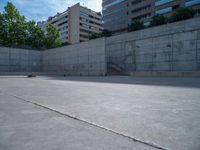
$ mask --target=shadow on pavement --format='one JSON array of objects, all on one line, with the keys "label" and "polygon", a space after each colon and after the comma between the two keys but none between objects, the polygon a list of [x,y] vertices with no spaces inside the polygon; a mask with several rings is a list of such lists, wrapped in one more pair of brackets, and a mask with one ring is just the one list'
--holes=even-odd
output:
[{"label": "shadow on pavement", "polygon": [[173,77],[169,78],[161,77],[140,77],[122,76],[114,76],[96,77],[89,77],[71,76],[64,77],[58,76],[43,76],[42,79],[47,80],[61,80],[65,81],[84,82],[94,82],[103,83],[122,84],[128,84],[145,85],[164,86],[187,87],[196,88],[200,88],[200,78],[177,78]]}]

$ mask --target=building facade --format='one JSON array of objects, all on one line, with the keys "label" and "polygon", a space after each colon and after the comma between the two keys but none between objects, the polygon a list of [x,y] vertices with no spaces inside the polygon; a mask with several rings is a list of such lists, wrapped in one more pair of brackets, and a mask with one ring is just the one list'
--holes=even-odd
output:
[{"label": "building facade", "polygon": [[200,0],[129,0],[129,22],[130,23],[134,21],[139,19],[139,20],[143,21],[145,25],[149,25],[150,22],[153,16],[160,15],[168,16],[176,9],[182,7],[189,7],[195,9],[199,9],[200,7]]},{"label": "building facade", "polygon": [[52,17],[49,17],[47,21],[39,22],[38,21],[38,25],[45,31],[45,28],[47,24],[51,24],[55,26],[58,30],[59,31],[62,43],[70,43],[72,44],[81,42],[89,40],[89,34],[92,33],[100,33],[102,30],[102,17],[101,13],[93,11],[92,10],[82,6],[80,6],[80,3],[77,3],[77,4],[73,6],[68,8],[67,10]]},{"label": "building facade", "polygon": [[128,21],[128,0],[102,0],[102,5],[103,21],[103,25],[104,29],[112,31],[117,31],[122,32],[126,30],[127,29]]},{"label": "building facade", "polygon": [[148,26],[150,22],[154,16],[159,15],[169,16],[172,12],[174,10],[180,7],[188,7],[196,9],[200,9],[200,0],[103,0],[102,6],[103,8],[103,18],[104,28],[108,30],[110,30],[114,32],[119,32],[123,31],[121,30],[122,28],[124,32],[127,28],[129,23],[130,24],[136,20],[140,20],[144,22],[144,25]]}]

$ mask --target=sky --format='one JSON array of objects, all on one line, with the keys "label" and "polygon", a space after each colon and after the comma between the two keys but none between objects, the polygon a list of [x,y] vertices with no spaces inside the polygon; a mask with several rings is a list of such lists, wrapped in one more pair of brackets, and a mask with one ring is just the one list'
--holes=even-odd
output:
[{"label": "sky", "polygon": [[95,11],[101,11],[101,8],[102,0],[0,0],[0,12],[3,12],[5,6],[8,1],[12,2],[17,8],[20,12],[20,14],[25,16],[27,20],[32,20],[39,21],[46,20],[49,16],[53,16],[54,15],[58,12],[62,12],[66,10],[67,10],[67,8],[79,2],[80,2],[82,6],[85,6]]}]

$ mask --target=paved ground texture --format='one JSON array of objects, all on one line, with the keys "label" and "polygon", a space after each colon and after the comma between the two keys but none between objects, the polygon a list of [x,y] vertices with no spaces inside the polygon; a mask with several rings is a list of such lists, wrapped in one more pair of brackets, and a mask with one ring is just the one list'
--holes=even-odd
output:
[{"label": "paved ground texture", "polygon": [[10,77],[0,77],[0,150],[157,150],[161,149],[166,150],[200,150],[200,78],[145,78],[123,77],[39,77],[35,78],[17,77]]}]

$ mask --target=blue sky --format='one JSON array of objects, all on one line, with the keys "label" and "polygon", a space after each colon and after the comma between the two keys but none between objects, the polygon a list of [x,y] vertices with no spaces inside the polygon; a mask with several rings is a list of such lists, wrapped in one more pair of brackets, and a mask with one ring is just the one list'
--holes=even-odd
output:
[{"label": "blue sky", "polygon": [[45,20],[50,16],[52,16],[59,12],[65,11],[68,7],[73,5],[79,2],[84,6],[88,6],[87,7],[96,11],[101,11],[101,6],[102,0],[0,0],[0,11],[1,13],[4,9],[4,7],[8,1],[11,1],[17,8],[20,12],[22,16],[23,14],[27,19],[28,20],[34,20],[36,21]]}]

